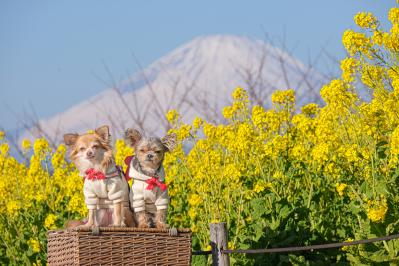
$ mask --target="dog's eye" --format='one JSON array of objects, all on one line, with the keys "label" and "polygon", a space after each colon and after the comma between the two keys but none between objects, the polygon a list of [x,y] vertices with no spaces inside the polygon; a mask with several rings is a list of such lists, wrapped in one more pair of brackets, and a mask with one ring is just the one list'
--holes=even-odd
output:
[{"label": "dog's eye", "polygon": [[159,150],[155,151],[155,153],[160,154],[161,152],[162,151]]},{"label": "dog's eye", "polygon": [[96,149],[100,146],[96,145],[93,145],[92,148],[94,149]]},{"label": "dog's eye", "polygon": [[80,147],[79,150],[80,151],[84,151],[86,149],[84,147]]},{"label": "dog's eye", "polygon": [[142,149],[138,150],[141,152],[146,152]]}]

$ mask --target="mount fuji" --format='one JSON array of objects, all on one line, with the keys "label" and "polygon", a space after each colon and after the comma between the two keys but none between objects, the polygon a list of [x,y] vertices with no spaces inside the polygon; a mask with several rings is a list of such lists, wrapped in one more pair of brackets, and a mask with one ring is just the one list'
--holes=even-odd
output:
[{"label": "mount fuji", "polygon": [[225,35],[198,37],[183,45],[156,61],[146,68],[130,76],[118,84],[87,100],[79,103],[65,111],[45,120],[39,120],[36,127],[29,131],[34,137],[45,136],[55,143],[61,142],[62,134],[69,132],[77,132],[81,133],[104,124],[110,125],[112,135],[117,137],[121,136],[126,128],[133,127],[155,135],[163,135],[168,128],[168,124],[165,118],[165,113],[170,109],[176,109],[182,116],[184,121],[190,122],[196,116],[204,118],[211,122],[222,122],[221,111],[224,106],[230,103],[230,93],[238,86],[242,87],[247,90],[252,103],[262,105],[266,107],[270,106],[270,95],[274,90],[291,88],[296,91],[297,105],[301,105],[311,102],[320,102],[318,91],[323,81],[323,77],[314,69],[309,67],[286,52],[260,40],[252,39],[246,37]]}]

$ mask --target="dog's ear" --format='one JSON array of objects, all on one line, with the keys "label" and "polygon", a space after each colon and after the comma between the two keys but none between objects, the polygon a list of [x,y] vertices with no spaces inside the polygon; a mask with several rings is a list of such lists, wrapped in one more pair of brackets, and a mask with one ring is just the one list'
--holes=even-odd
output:
[{"label": "dog's ear", "polygon": [[70,134],[65,134],[64,137],[64,143],[68,146],[73,146],[76,142],[79,136],[78,134],[74,133],[68,133]]},{"label": "dog's ear", "polygon": [[106,142],[109,142],[110,140],[109,127],[106,125],[100,127],[96,129],[95,128],[95,133],[100,136],[100,138]]},{"label": "dog's ear", "polygon": [[125,131],[125,141],[132,147],[136,146],[137,143],[141,140],[142,136],[140,132],[138,130],[129,128]]},{"label": "dog's ear", "polygon": [[162,144],[163,144],[167,151],[170,151],[174,149],[176,145],[176,135],[174,133],[164,136],[161,140]]}]

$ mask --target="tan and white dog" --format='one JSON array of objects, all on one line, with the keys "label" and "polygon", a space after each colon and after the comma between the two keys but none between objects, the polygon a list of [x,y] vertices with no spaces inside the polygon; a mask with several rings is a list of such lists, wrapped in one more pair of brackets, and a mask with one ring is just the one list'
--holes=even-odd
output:
[{"label": "tan and white dog", "polygon": [[[74,163],[84,179],[84,185],[83,190],[86,205],[89,211],[87,222],[80,227],[103,226],[134,226],[133,215],[130,210],[129,205],[129,192],[128,184],[121,171],[115,164],[110,139],[109,130],[108,126],[104,126],[97,128],[93,133],[81,134],[64,134],[64,143],[70,148],[70,158]],[[112,211],[112,217],[110,217],[110,211]]]}]

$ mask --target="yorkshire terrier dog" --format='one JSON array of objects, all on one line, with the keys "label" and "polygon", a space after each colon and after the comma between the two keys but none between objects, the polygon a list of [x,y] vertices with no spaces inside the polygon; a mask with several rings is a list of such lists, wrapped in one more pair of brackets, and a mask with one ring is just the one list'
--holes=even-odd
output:
[{"label": "yorkshire terrier dog", "polygon": [[[64,143],[70,148],[70,157],[76,166],[80,173],[84,178],[84,183],[83,190],[85,198],[85,202],[89,211],[87,222],[80,227],[103,226],[109,226],[111,221],[113,226],[133,226],[133,216],[129,208],[128,184],[121,171],[115,164],[112,151],[108,126],[103,126],[96,129],[93,133],[89,133],[81,135],[77,134],[64,134]],[[75,225],[75,223],[71,223],[68,227]]]},{"label": "yorkshire terrier dog", "polygon": [[135,155],[126,158],[125,162],[128,166],[126,173],[126,179],[132,178],[133,182],[130,194],[130,198],[135,215],[136,221],[139,228],[155,227],[159,229],[167,229],[166,218],[169,199],[166,183],[165,185],[165,174],[162,164],[165,153],[173,149],[175,144],[175,135],[168,135],[162,138],[150,137],[145,137],[138,131],[134,129],[127,129],[125,133],[125,139],[135,151]]}]

